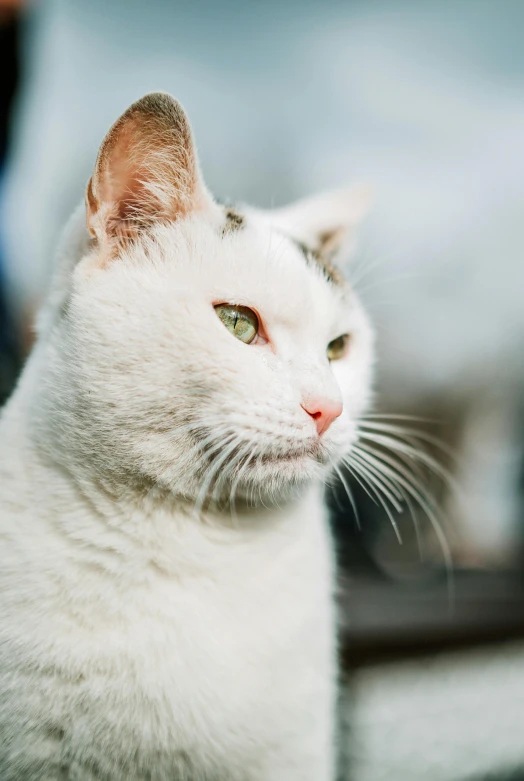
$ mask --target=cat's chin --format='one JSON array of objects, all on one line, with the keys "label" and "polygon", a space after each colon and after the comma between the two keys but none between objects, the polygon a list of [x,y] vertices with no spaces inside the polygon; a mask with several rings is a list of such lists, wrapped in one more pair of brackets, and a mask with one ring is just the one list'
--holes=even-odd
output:
[{"label": "cat's chin", "polygon": [[259,505],[264,506],[280,505],[297,497],[313,482],[324,479],[329,468],[327,459],[316,459],[309,456],[288,454],[274,457],[265,456],[245,470],[236,483],[232,483],[229,491],[225,491],[222,498],[226,505],[244,505],[251,507]]}]

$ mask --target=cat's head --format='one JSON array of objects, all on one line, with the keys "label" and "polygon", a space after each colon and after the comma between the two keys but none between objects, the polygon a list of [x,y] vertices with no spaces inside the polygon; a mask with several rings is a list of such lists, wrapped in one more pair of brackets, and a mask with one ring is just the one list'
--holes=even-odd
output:
[{"label": "cat's head", "polygon": [[357,298],[334,263],[335,255],[347,242],[366,207],[366,194],[358,190],[337,192],[268,212],[218,205],[208,193],[200,173],[189,123],[179,104],[166,94],[151,94],[134,104],[115,124],[103,142],[87,192],[87,227],[89,234],[83,255],[72,271],[53,331],[63,390],[53,412],[68,449],[74,448],[102,479],[160,485],[194,500],[231,495],[264,502],[284,499],[298,486],[327,474],[355,442],[357,423],[369,399],[372,346],[371,329]]}]

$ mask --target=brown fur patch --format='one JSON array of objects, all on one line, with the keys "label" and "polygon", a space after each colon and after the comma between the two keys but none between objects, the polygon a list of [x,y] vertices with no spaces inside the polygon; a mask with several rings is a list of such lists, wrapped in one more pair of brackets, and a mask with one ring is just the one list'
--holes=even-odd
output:
[{"label": "brown fur patch", "polygon": [[234,209],[227,206],[225,210],[226,218],[226,223],[222,230],[222,235],[235,232],[241,230],[245,225],[245,217]]},{"label": "brown fur patch", "polygon": [[315,264],[319,267],[322,273],[327,280],[332,283],[339,286],[345,286],[346,282],[342,274],[336,266],[331,261],[328,254],[313,249],[296,239],[292,239],[295,244],[302,253],[308,265]]}]

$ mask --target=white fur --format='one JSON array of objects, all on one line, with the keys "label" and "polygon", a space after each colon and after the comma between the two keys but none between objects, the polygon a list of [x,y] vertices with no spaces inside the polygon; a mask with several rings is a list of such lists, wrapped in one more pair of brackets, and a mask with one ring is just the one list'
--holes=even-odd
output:
[{"label": "white fur", "polygon": [[[356,422],[368,401],[372,342],[367,320],[351,290],[329,283],[314,264],[308,265],[294,243],[251,211],[244,228],[222,236],[214,216],[198,213],[155,228],[149,237],[127,246],[118,259],[101,263],[98,246],[88,238],[83,210],[76,212],[66,232],[53,289],[40,321],[38,342],[0,424],[0,533],[2,544],[0,642],[0,778],[4,781],[110,780],[330,781],[334,774],[334,709],[336,693],[336,656],[332,553],[321,484],[356,437]],[[267,345],[244,345],[229,334],[212,309],[217,302],[245,304],[257,310],[272,338]],[[345,409],[324,436],[324,464],[307,455],[317,432],[300,401],[318,396],[343,399]],[[330,365],[325,357],[328,342],[345,332],[352,334],[348,357]],[[232,512],[224,509],[234,482],[238,499]],[[206,437],[211,460],[203,462],[198,437]],[[207,482],[217,501],[209,503],[201,491]]]}]

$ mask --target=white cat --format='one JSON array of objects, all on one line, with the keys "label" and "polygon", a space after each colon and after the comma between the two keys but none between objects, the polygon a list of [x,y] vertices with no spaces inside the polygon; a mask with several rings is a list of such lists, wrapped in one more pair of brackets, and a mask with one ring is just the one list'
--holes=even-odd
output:
[{"label": "white cat", "polygon": [[139,781],[218,781],[331,781],[334,776],[334,711],[337,680],[332,548],[323,501],[323,482],[356,441],[358,420],[369,400],[372,353],[372,331],[356,298],[329,260],[365,211],[365,193],[353,190],[316,198],[271,213],[226,209],[212,200],[200,176],[188,121],[179,105],[167,95],[152,94],[137,102],[116,122],[103,143],[87,193],[87,216],[79,209],[67,227],[50,298],[40,318],[38,340],[15,393],[3,413],[0,428],[0,535],[2,547],[0,582],[0,778],[4,781]]}]

